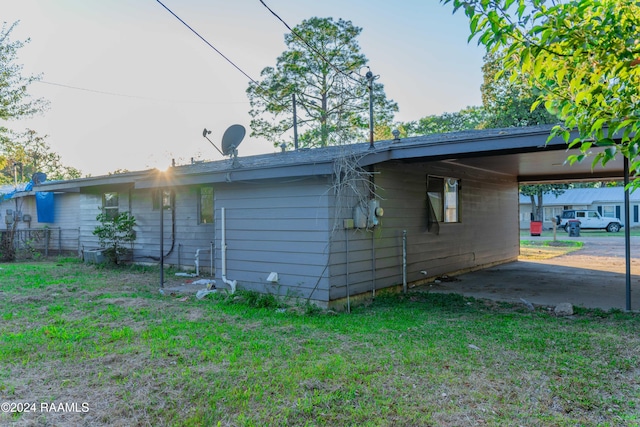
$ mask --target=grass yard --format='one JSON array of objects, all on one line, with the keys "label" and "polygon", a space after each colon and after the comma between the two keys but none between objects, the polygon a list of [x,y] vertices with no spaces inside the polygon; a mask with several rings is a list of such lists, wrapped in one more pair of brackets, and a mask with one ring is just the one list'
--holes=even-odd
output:
[{"label": "grass yard", "polygon": [[2,407],[0,425],[221,426],[635,426],[640,425],[640,315],[627,313],[579,310],[572,318],[558,318],[542,307],[531,312],[521,307],[463,298],[456,295],[420,293],[380,296],[366,306],[355,307],[351,314],[318,311],[304,306],[282,308],[274,297],[245,293],[232,297],[204,298],[160,295],[157,288],[158,270],[135,267],[117,270],[89,266],[70,259],[47,262],[0,265],[0,392]]},{"label": "grass yard", "polygon": [[574,241],[558,240],[554,241],[550,240],[520,240],[520,255],[519,259],[534,260],[543,260],[552,258],[579,250],[583,246],[583,242],[579,241]]}]

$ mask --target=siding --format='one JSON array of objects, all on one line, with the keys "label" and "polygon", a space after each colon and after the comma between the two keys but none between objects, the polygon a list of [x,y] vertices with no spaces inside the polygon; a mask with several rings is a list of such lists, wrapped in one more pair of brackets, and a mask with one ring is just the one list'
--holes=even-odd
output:
[{"label": "siding", "polygon": [[[47,242],[51,253],[79,253],[79,238],[78,217],[80,197],[79,193],[55,193],[54,198],[54,223],[39,223],[34,195],[26,195],[7,200],[3,200],[0,204],[0,216],[2,220],[1,229],[7,229],[5,218],[7,209],[22,211],[22,215],[29,214],[32,219],[30,223],[21,221],[17,226],[17,230],[24,230],[21,235],[26,233],[30,230],[40,230],[46,227],[51,230],[48,242],[40,241],[32,242],[37,249],[44,250]],[[43,234],[37,232],[32,235],[37,236]]]},{"label": "siding", "polygon": [[[215,231],[214,224],[198,224],[198,212],[199,186],[184,186],[175,188],[175,209],[165,209],[163,213],[163,253],[165,265],[170,265],[182,268],[195,269],[195,251],[200,250],[200,261],[201,275],[211,275],[210,260],[211,249],[215,238]],[[160,210],[153,210],[153,189],[133,190],[131,197],[132,212],[136,219],[136,240],[134,248],[134,260],[142,262],[160,262]]]},{"label": "siding", "polygon": [[[428,163],[414,164],[386,163],[377,167],[375,178],[384,213],[380,226],[373,232],[362,230],[349,230],[349,271],[350,293],[353,295],[402,283],[402,231],[407,230],[407,282],[415,282],[426,278],[451,273],[515,259],[519,253],[518,206],[518,188],[516,180],[472,169],[462,169],[446,163]],[[459,209],[459,223],[440,223],[439,234],[427,231],[426,176],[430,175],[460,178]],[[345,232],[341,230],[332,241],[331,288],[330,300],[346,297],[346,283],[347,261]],[[427,271],[426,277],[420,271]]]},{"label": "siding", "polygon": [[[308,299],[325,304],[328,299],[328,208],[328,187],[326,178],[315,177],[291,182],[274,180],[257,183],[231,183],[217,185],[215,193],[216,237],[216,247],[221,249],[221,209],[225,208],[227,251],[227,280],[238,280],[238,288]],[[279,283],[275,284],[265,281],[271,271],[279,274]],[[222,277],[221,252],[216,258],[217,277]]]}]

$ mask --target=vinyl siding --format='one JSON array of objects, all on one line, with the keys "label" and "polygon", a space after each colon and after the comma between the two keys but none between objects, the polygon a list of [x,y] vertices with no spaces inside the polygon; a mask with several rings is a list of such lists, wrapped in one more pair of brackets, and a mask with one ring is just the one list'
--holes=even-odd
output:
[{"label": "vinyl siding", "polygon": [[[200,269],[201,275],[211,275],[210,262],[211,249],[215,239],[215,229],[214,224],[198,224],[199,194],[199,186],[184,186],[175,188],[175,209],[165,209],[163,213],[163,254],[165,264],[182,268],[195,269],[195,253],[199,250]],[[131,199],[133,213],[136,219],[136,239],[134,253],[134,259],[142,262],[159,262],[161,253],[160,248],[160,210],[153,210],[153,190],[147,189],[133,191]]]},{"label": "vinyl siding", "polygon": [[[37,250],[44,250],[47,243],[50,253],[77,253],[79,249],[79,238],[78,215],[80,195],[76,193],[55,193],[54,198],[54,223],[39,223],[35,199],[33,194],[2,201],[0,205],[0,216],[2,220],[2,229],[8,228],[5,219],[7,209],[22,211],[22,215],[30,215],[32,220],[28,222],[20,221],[17,226],[17,230],[35,230],[28,238]],[[42,233],[37,231],[46,227],[51,231],[48,242],[41,239]],[[25,231],[21,234],[28,233]]]},{"label": "vinyl siding", "polygon": [[[329,222],[328,211],[328,187],[326,178],[317,177],[291,182],[274,180],[258,183],[231,183],[217,185],[215,193],[216,247],[221,249],[222,228],[221,209],[225,208],[227,275],[227,280],[238,280],[238,288],[308,299],[326,303],[328,296],[328,252],[327,231]],[[265,281],[271,272],[278,272],[280,282],[276,284]],[[220,252],[216,257],[217,276],[221,279],[222,269]]]},{"label": "vinyl siding", "polygon": [[[494,263],[514,260],[519,253],[518,206],[518,189],[516,180],[472,169],[463,169],[444,163],[415,163],[411,164],[385,163],[376,167],[375,179],[384,213],[381,223],[373,232],[362,230],[349,230],[349,290],[351,295],[397,285],[402,284],[402,240],[403,230],[407,230],[407,282],[412,283],[431,277],[477,268]],[[428,175],[443,176],[460,179],[459,208],[459,223],[439,223],[439,235],[427,230],[426,180]],[[343,230],[332,242],[331,287],[331,300],[346,297],[347,255],[345,251],[346,243],[345,234]],[[506,224],[504,218],[513,218]],[[427,271],[426,277],[420,271]]]}]

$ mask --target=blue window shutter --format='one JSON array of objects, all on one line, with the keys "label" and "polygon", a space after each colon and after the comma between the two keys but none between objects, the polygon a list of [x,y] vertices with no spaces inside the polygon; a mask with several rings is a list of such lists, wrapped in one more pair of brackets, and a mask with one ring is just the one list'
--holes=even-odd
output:
[{"label": "blue window shutter", "polygon": [[633,209],[634,215],[634,221],[635,223],[639,222],[639,209],[638,205],[634,205],[634,211]]},{"label": "blue window shutter", "polygon": [[616,218],[620,219],[621,217],[621,209],[619,205],[617,205],[616,208]]},{"label": "blue window shutter", "polygon": [[601,215],[602,215],[602,208],[603,207],[599,206],[597,208],[598,213]]}]

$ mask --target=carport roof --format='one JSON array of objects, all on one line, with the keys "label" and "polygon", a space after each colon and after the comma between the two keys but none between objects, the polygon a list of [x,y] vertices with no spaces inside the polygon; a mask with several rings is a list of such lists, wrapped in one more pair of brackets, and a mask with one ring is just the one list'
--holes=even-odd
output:
[{"label": "carport roof", "polygon": [[179,185],[299,176],[328,175],[333,174],[333,163],[336,158],[346,155],[355,155],[363,166],[390,161],[415,162],[444,161],[464,167],[483,170],[515,178],[521,182],[531,182],[618,179],[623,176],[623,162],[621,158],[609,162],[605,168],[599,165],[592,170],[590,161],[569,165],[565,161],[569,153],[566,143],[560,137],[547,141],[552,126],[530,127],[478,130],[421,136],[397,140],[377,141],[373,149],[366,143],[310,149],[243,157],[238,158],[239,166],[235,167],[230,159],[175,167],[165,174],[152,170],[55,182],[46,182],[35,187],[39,191],[77,191],[84,187],[106,186],[131,183],[137,188],[150,188],[166,184]]}]

